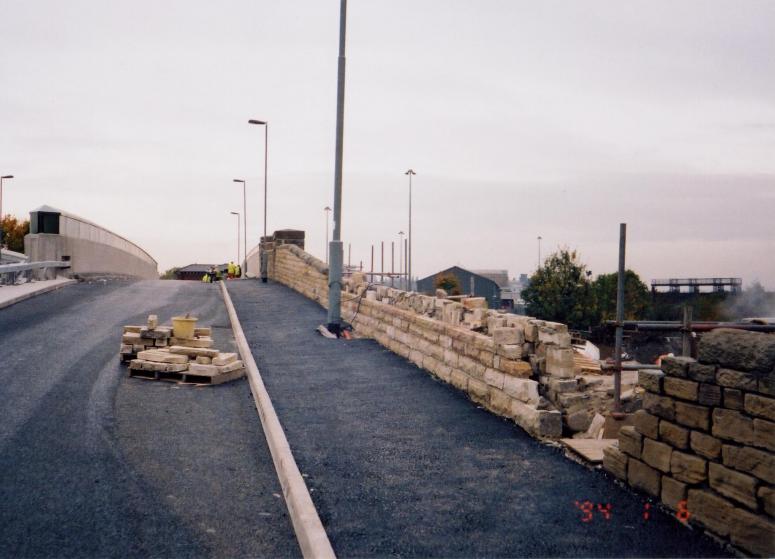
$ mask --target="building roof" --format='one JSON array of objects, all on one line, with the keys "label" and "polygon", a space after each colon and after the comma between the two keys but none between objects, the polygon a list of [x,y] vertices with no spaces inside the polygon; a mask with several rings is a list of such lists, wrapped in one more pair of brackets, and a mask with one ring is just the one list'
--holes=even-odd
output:
[{"label": "building roof", "polygon": [[496,283],[499,287],[504,288],[509,288],[509,282],[508,271],[504,269],[481,269],[479,270],[470,270],[471,272],[484,277],[490,279]]}]

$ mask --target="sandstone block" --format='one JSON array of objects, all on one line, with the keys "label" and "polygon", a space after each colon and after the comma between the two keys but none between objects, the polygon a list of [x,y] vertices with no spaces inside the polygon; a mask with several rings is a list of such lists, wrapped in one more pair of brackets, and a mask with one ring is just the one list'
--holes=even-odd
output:
[{"label": "sandstone block", "polygon": [[487,300],[483,297],[469,297],[462,300],[463,307],[470,310],[477,309],[487,309]]},{"label": "sandstone block", "polygon": [[722,446],[720,440],[716,438],[699,431],[691,431],[690,438],[690,445],[692,450],[696,453],[704,457],[712,459],[716,459],[720,456]]},{"label": "sandstone block", "polygon": [[170,338],[171,332],[167,330],[160,327],[154,329],[142,328],[140,332],[141,338],[149,340],[166,339]]},{"label": "sandstone block", "polygon": [[662,370],[666,375],[674,377],[685,378],[688,376],[688,368],[690,364],[696,362],[693,358],[678,356],[676,357],[666,357],[662,358],[661,365]]},{"label": "sandstone block", "polygon": [[156,339],[154,345],[157,347],[168,347],[169,343],[167,338],[158,338],[160,339]]},{"label": "sandstone block", "polygon": [[709,483],[712,488],[722,495],[749,507],[756,510],[757,504],[756,492],[757,488],[756,479],[743,473],[738,472],[716,463],[711,462],[709,465],[708,474]]},{"label": "sandstone block", "polygon": [[158,350],[146,350],[138,353],[137,358],[141,360],[162,363],[188,363],[188,358],[183,355],[178,355],[167,352],[163,352]]},{"label": "sandstone block", "polygon": [[129,354],[134,353],[133,346],[129,344],[121,344],[120,349],[120,353],[123,354]]},{"label": "sandstone block", "polygon": [[730,369],[720,368],[716,374],[716,380],[717,384],[726,387],[744,390],[757,390],[757,379],[755,375],[748,373]]},{"label": "sandstone block", "polygon": [[661,370],[651,370],[645,369],[638,371],[638,385],[651,392],[658,394],[662,394],[662,386],[665,375]]},{"label": "sandstone block", "polygon": [[763,557],[775,557],[775,523],[765,517],[753,514],[741,509],[735,509],[729,531],[734,544],[755,555]]},{"label": "sandstone block", "polygon": [[695,429],[701,429],[707,431],[709,428],[709,408],[702,406],[675,401],[675,421],[680,424]]},{"label": "sandstone block", "polygon": [[619,449],[623,452],[635,458],[641,458],[642,442],[642,435],[635,430],[634,426],[625,426],[620,429],[618,438],[619,444]]},{"label": "sandstone block", "polygon": [[538,383],[532,380],[506,376],[503,385],[503,391],[510,396],[528,404],[537,405],[539,401]]},{"label": "sandstone block", "polygon": [[521,345],[525,342],[524,337],[524,332],[522,328],[514,327],[496,327],[492,332],[492,337],[495,345],[508,345],[517,344]]},{"label": "sandstone block", "polygon": [[688,447],[689,439],[689,430],[664,420],[660,422],[659,429],[659,439],[679,449],[685,449]]},{"label": "sandstone block", "polygon": [[641,459],[649,465],[661,471],[666,473],[670,472],[670,462],[672,451],[672,447],[664,443],[658,442],[649,438],[644,438]]},{"label": "sandstone block", "polygon": [[496,353],[499,355],[508,359],[513,359],[517,360],[523,358],[523,348],[521,344],[506,344],[496,346]]},{"label": "sandstone block", "polygon": [[488,384],[480,380],[472,378],[469,378],[468,383],[468,393],[472,399],[476,402],[486,405],[488,404],[489,394]]},{"label": "sandstone block", "polygon": [[688,378],[698,382],[708,382],[712,383],[715,382],[716,372],[716,365],[708,365],[697,362],[689,363],[688,372]]},{"label": "sandstone block", "polygon": [[688,496],[687,509],[692,513],[692,518],[713,532],[721,536],[729,536],[729,527],[736,510],[734,506],[726,500],[710,490],[704,489],[700,490],[696,489],[689,489]]},{"label": "sandstone block", "polygon": [[775,399],[750,393],[745,395],[744,400],[744,409],[746,413],[766,419],[771,421],[775,421]]},{"label": "sandstone block", "polygon": [[197,327],[194,329],[194,333],[195,337],[211,337],[212,333],[212,331],[211,327]]},{"label": "sandstone block", "polygon": [[674,400],[668,397],[661,396],[648,392],[646,392],[643,397],[643,408],[650,413],[664,419],[673,421],[675,418],[675,404]]},{"label": "sandstone block", "polygon": [[510,397],[500,390],[491,386],[489,390],[489,409],[500,415],[511,416],[511,404],[512,398]]},{"label": "sandstone block", "polygon": [[775,489],[767,486],[761,486],[757,493],[760,502],[764,511],[772,517],[775,517]]},{"label": "sandstone block", "polygon": [[642,409],[637,411],[633,415],[633,424],[636,430],[643,435],[656,440],[659,436],[659,418]]},{"label": "sandstone block", "polygon": [[697,400],[700,404],[708,406],[720,406],[722,399],[722,390],[718,385],[706,383],[701,383],[699,387]]},{"label": "sandstone block", "polygon": [[768,334],[723,328],[711,331],[702,337],[698,347],[698,353],[699,361],[709,364],[717,364],[723,367],[729,367],[744,371],[768,373],[775,368],[775,337]]},{"label": "sandstone block", "polygon": [[578,410],[574,412],[567,414],[565,418],[565,422],[569,429],[575,432],[583,432],[587,430],[590,425],[592,417],[590,412],[586,410]]},{"label": "sandstone block", "polygon": [[491,368],[487,368],[484,373],[483,379],[485,383],[500,390],[503,390],[504,384],[505,374],[496,370]]},{"label": "sandstone block", "polygon": [[233,362],[237,360],[238,356],[236,353],[221,353],[217,356],[212,358],[212,364],[218,366],[226,365]]},{"label": "sandstone block", "polygon": [[753,426],[754,430],[753,441],[754,446],[755,446],[767,449],[771,451],[775,451],[775,423],[760,419],[753,419]]},{"label": "sandstone block", "polygon": [[627,470],[628,456],[619,450],[617,446],[604,447],[603,454],[603,468],[619,479],[627,481]]},{"label": "sandstone block", "polygon": [[763,394],[766,394],[771,396],[775,396],[775,379],[772,373],[766,377],[760,377],[758,380],[758,391]]},{"label": "sandstone block", "polygon": [[753,421],[737,411],[728,410],[720,408],[715,408],[713,412],[713,424],[712,431],[713,435],[722,439],[732,440],[744,444],[752,445],[754,437]]},{"label": "sandstone block", "polygon": [[661,484],[661,499],[663,503],[674,510],[677,510],[679,502],[686,499],[687,493],[687,485],[666,475],[662,477]]},{"label": "sandstone block", "polygon": [[737,410],[743,410],[743,393],[741,390],[729,388],[723,388],[723,407],[730,409]]},{"label": "sandstone block", "polygon": [[723,464],[736,470],[751,474],[762,480],[775,485],[775,456],[771,453],[759,450],[749,447],[741,447],[724,444],[722,450]]},{"label": "sandstone block", "polygon": [[553,345],[546,348],[546,369],[547,373],[553,376],[563,378],[573,378],[575,374],[573,356],[573,350],[570,348],[562,348]]},{"label": "sandstone block", "polygon": [[206,376],[215,376],[219,374],[219,370],[215,365],[211,365],[195,363],[191,363],[189,367],[189,372],[192,374]]},{"label": "sandstone block", "polygon": [[211,348],[213,344],[213,340],[208,337],[204,337],[193,339],[180,339],[172,337],[169,340],[170,345],[175,346],[179,346],[197,348]]},{"label": "sandstone block", "polygon": [[143,328],[143,326],[129,325],[125,325],[127,326],[123,326],[123,333],[135,333],[139,334],[140,332]]},{"label": "sandstone block", "polygon": [[204,356],[197,356],[195,360],[196,364],[203,364],[207,365],[212,364],[212,358]]},{"label": "sandstone block", "polygon": [[707,476],[707,461],[699,457],[689,454],[677,451],[673,451],[671,458],[671,473],[675,479],[691,484],[699,483],[705,480]]},{"label": "sandstone block", "polygon": [[575,379],[556,379],[549,377],[543,377],[547,379],[547,383],[550,389],[557,393],[573,392],[578,390],[578,381]]},{"label": "sandstone block", "polygon": [[643,491],[655,497],[659,497],[661,488],[661,476],[659,472],[641,461],[631,457],[628,461],[628,481],[631,486],[635,488]]},{"label": "sandstone block", "polygon": [[157,315],[153,314],[152,314],[148,316],[147,321],[147,328],[151,330],[155,329],[158,325],[158,319]]},{"label": "sandstone block", "polygon": [[188,362],[184,364],[182,363],[165,363],[155,362],[139,359],[135,359],[130,362],[129,368],[132,370],[139,370],[157,372],[182,372],[187,370],[189,366]]},{"label": "sandstone block", "polygon": [[525,337],[526,341],[533,343],[538,342],[538,329],[536,321],[532,320],[527,322],[524,326],[525,333]]},{"label": "sandstone block", "polygon": [[500,369],[508,375],[521,378],[528,378],[533,374],[533,370],[529,363],[520,360],[504,359],[500,359]]},{"label": "sandstone block", "polygon": [[467,374],[461,370],[457,369],[452,369],[450,377],[450,381],[452,385],[461,390],[466,391],[468,390],[468,384],[469,378]]},{"label": "sandstone block", "polygon": [[[562,434],[562,423],[561,412],[554,410],[546,410],[542,409],[537,411],[535,422],[534,431],[535,436],[542,438],[559,438]],[[517,403],[522,403],[515,400],[513,401]]]},{"label": "sandstone block", "polygon": [[690,401],[697,401],[698,393],[698,383],[690,380],[668,376],[664,380],[663,386],[665,394]]},{"label": "sandstone block", "polygon": [[141,337],[139,332],[125,332],[122,336],[122,340],[121,340],[123,344],[135,345],[142,344]]}]

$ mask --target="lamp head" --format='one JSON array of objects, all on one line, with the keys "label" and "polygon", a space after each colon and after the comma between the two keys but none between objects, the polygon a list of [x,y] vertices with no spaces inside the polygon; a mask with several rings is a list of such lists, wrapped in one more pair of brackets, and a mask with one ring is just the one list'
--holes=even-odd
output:
[{"label": "lamp head", "polygon": [[258,120],[254,119],[250,119],[248,122],[249,124],[260,125],[265,125],[268,123],[265,121]]},{"label": "lamp head", "polygon": [[412,169],[410,168],[409,170],[404,173],[407,175],[416,175],[416,172]]},{"label": "lamp head", "polygon": [[245,183],[246,181],[242,179],[233,179],[233,182],[238,183]]},{"label": "lamp head", "polygon": [[239,212],[232,211],[230,212],[232,215],[236,215],[239,216],[240,215]]},{"label": "lamp head", "polygon": [[11,179],[15,177],[12,175],[7,175],[0,177],[0,178],[5,179]]}]

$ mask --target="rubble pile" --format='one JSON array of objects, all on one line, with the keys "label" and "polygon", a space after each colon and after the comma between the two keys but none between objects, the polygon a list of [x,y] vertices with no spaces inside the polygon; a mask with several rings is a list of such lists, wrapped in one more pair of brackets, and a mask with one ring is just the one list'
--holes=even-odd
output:
[{"label": "rubble pile", "polygon": [[159,380],[213,384],[225,382],[244,376],[245,372],[244,365],[236,353],[221,352],[213,347],[212,332],[210,327],[193,327],[191,335],[187,336],[188,332],[177,331],[171,326],[159,326],[157,315],[150,315],[145,326],[128,325],[123,327],[122,341],[120,349],[120,359],[122,363],[129,363],[129,376]]}]

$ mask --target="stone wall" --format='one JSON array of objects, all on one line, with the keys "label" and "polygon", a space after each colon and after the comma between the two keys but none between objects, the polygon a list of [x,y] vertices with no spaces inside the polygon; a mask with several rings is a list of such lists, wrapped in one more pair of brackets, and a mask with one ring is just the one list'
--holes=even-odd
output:
[{"label": "stone wall", "polygon": [[646,389],[642,410],[635,413],[633,426],[621,428],[618,445],[605,451],[604,468],[633,487],[660,499],[667,506],[689,516],[688,520],[730,541],[747,552],[762,556],[775,555],[775,416],[775,335],[719,328],[703,336],[699,344],[697,360],[679,357],[663,359],[662,370],[640,371],[639,384]]},{"label": "stone wall", "polygon": [[[576,375],[568,330],[565,325],[487,309],[484,298],[470,298],[458,301],[368,284],[361,273],[343,280],[342,318],[353,325],[355,335],[373,338],[382,345],[465,392],[475,401],[497,414],[511,418],[528,432],[538,437],[560,437],[569,420],[575,431],[585,430],[595,413],[604,413],[611,402]],[[326,264],[295,246],[264,243],[268,256],[269,278],[284,284],[326,307],[328,302],[328,269]]]}]

